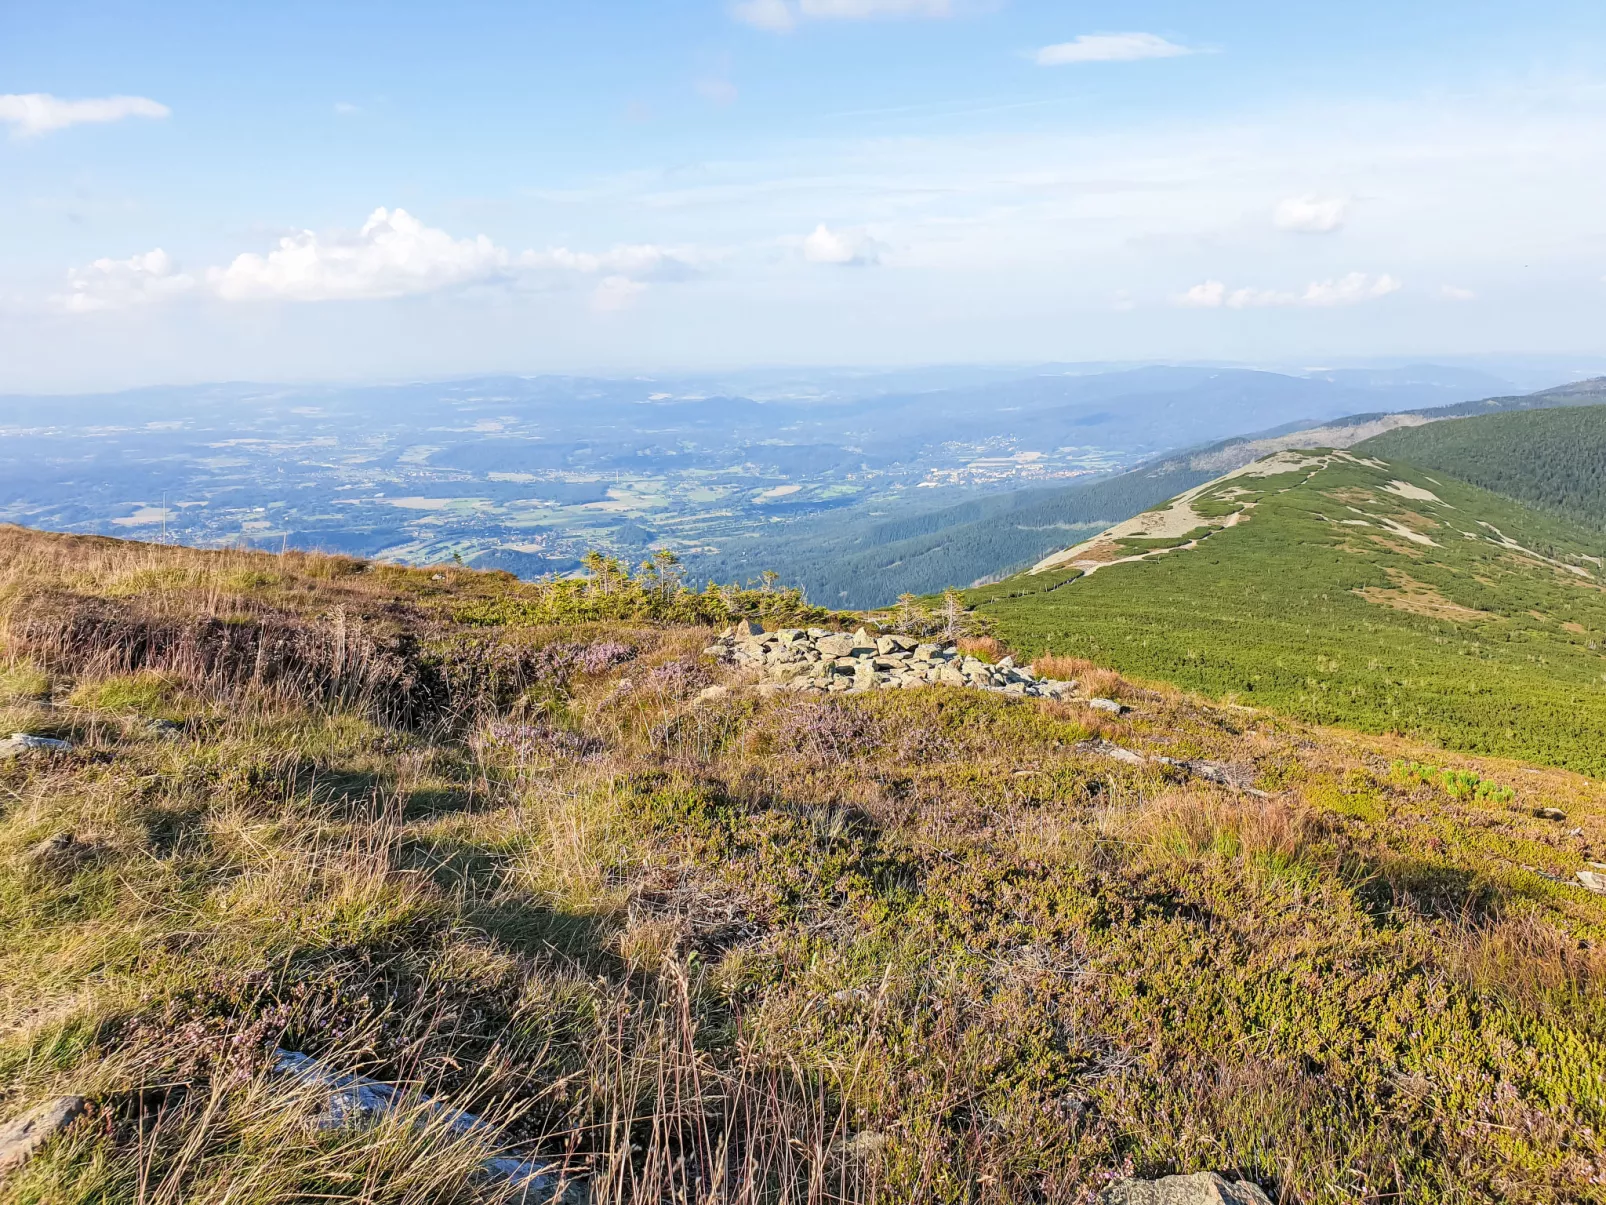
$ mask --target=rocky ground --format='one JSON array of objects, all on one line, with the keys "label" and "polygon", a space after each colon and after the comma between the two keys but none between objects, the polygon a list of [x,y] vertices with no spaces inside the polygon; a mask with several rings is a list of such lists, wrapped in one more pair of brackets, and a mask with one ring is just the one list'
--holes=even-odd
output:
[{"label": "rocky ground", "polygon": [[871,635],[863,626],[851,634],[815,629],[786,628],[767,633],[757,622],[746,622],[730,629],[703,652],[735,667],[758,669],[764,677],[761,686],[816,693],[835,693],[941,685],[969,687],[1028,697],[1062,698],[1075,691],[1077,683],[1037,677],[1029,666],[1017,666],[1009,655],[994,664],[961,651],[953,641],[923,641],[902,635]]}]

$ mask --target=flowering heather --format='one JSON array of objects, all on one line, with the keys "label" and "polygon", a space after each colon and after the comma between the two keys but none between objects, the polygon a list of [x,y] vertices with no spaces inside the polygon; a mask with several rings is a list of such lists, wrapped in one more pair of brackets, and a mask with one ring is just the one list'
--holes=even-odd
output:
[{"label": "flowering heather", "polygon": [[651,668],[645,678],[645,686],[670,698],[679,700],[687,698],[711,682],[712,678],[708,668],[698,663],[686,661],[671,661]]},{"label": "flowering heather", "polygon": [[878,726],[872,717],[859,709],[831,702],[811,701],[797,703],[783,714],[783,726],[787,738],[798,752],[826,761],[839,759],[863,751],[879,742]]},{"label": "flowering heather", "polygon": [[507,721],[494,721],[484,729],[483,743],[511,750],[521,760],[556,757],[585,757],[601,750],[601,742],[592,737],[545,722],[529,723],[518,723]]},{"label": "flowering heather", "polygon": [[634,646],[615,640],[601,640],[584,647],[579,653],[578,662],[580,670],[587,675],[597,675],[615,666],[629,661],[635,658],[638,650]]}]

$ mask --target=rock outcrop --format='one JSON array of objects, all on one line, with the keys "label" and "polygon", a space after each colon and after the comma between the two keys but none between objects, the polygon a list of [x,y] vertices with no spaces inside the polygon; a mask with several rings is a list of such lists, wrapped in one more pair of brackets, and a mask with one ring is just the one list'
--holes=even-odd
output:
[{"label": "rock outcrop", "polygon": [[738,667],[759,670],[771,689],[833,693],[943,685],[975,688],[1026,697],[1062,698],[1075,690],[1076,683],[1040,678],[1008,657],[995,664],[963,653],[952,642],[929,642],[898,635],[870,635],[863,627],[851,634],[815,628],[765,632],[759,624],[745,623],[723,635],[703,652]]}]

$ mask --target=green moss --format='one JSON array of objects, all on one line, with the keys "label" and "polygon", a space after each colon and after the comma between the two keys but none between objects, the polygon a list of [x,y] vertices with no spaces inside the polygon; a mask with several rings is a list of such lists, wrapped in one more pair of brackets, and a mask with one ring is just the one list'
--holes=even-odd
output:
[{"label": "green moss", "polygon": [[71,705],[104,712],[159,718],[169,714],[175,697],[174,682],[167,676],[154,673],[141,673],[102,678],[80,684],[73,690],[68,700]]}]

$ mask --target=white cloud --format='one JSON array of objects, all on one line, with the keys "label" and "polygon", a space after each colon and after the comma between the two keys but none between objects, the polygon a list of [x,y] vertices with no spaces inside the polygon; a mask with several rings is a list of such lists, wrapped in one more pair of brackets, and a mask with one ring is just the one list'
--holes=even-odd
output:
[{"label": "white cloud", "polygon": [[[278,247],[264,254],[248,252],[204,273],[204,288],[223,301],[306,301],[388,299],[477,285],[540,289],[568,288],[586,280],[600,280],[593,298],[598,309],[618,309],[653,283],[683,281],[699,275],[709,255],[694,248],[665,248],[650,244],[626,244],[598,254],[559,248],[513,254],[484,236],[460,239],[423,223],[403,209],[378,208],[355,234],[322,235],[306,230],[280,238]],[[68,290],[53,300],[59,308],[78,313],[134,306],[173,297],[202,287],[202,280],[179,272],[161,249],[125,260],[101,259],[68,273]]]},{"label": "white cloud", "polygon": [[947,0],[799,0],[799,8],[805,17],[817,19],[843,19],[858,20],[885,17],[922,17],[937,18],[949,16],[953,8]]},{"label": "white cloud", "polygon": [[1195,53],[1194,49],[1174,43],[1158,35],[1142,32],[1082,35],[1071,41],[1042,47],[1033,55],[1038,66],[1056,66],[1097,62],[1121,62],[1184,56]]},{"label": "white cloud", "polygon": [[730,7],[730,14],[736,21],[770,32],[789,32],[796,26],[796,15],[784,0],[741,0]]},{"label": "white cloud", "polygon": [[1296,304],[1315,306],[1347,305],[1380,298],[1399,291],[1403,287],[1399,280],[1385,273],[1374,279],[1362,272],[1353,272],[1336,280],[1311,283]]},{"label": "white cloud", "polygon": [[1479,295],[1473,290],[1448,284],[1442,284],[1437,292],[1441,299],[1458,302],[1464,302],[1476,300]]},{"label": "white cloud", "polygon": [[376,209],[354,237],[323,237],[309,230],[281,238],[278,248],[265,255],[241,253],[228,267],[211,269],[208,283],[226,300],[272,298],[307,301],[398,297],[493,280],[505,272],[509,255],[484,236],[458,240],[441,230],[427,227],[403,209]]},{"label": "white cloud", "polygon": [[0,95],[0,121],[12,125],[14,134],[20,137],[31,137],[78,124],[115,122],[129,117],[165,118],[172,112],[168,107],[148,98],[133,96],[118,96],[77,100],[66,100],[42,93]]},{"label": "white cloud", "polygon": [[949,0],[737,0],[728,10],[736,21],[767,31],[782,33],[791,32],[801,20],[861,20],[898,17],[939,18],[951,15],[952,6]]},{"label": "white cloud", "polygon": [[1273,210],[1273,223],[1280,230],[1303,233],[1331,233],[1342,227],[1348,215],[1349,201],[1344,198],[1323,198],[1312,195],[1283,199]]},{"label": "white cloud", "polygon": [[842,266],[861,266],[877,263],[879,258],[879,245],[862,230],[831,230],[823,222],[802,241],[802,255],[808,262]]},{"label": "white cloud", "polygon": [[1240,288],[1229,291],[1222,281],[1210,280],[1194,286],[1173,298],[1173,303],[1179,306],[1197,308],[1329,307],[1355,304],[1384,297],[1400,290],[1403,286],[1397,279],[1386,273],[1375,277],[1359,272],[1352,272],[1340,278],[1324,281],[1312,282],[1301,292]]},{"label": "white cloud", "polygon": [[1215,280],[1209,280],[1196,285],[1174,298],[1175,304],[1185,307],[1202,308],[1216,308],[1223,305],[1226,292],[1225,283]]},{"label": "white cloud", "polygon": [[189,291],[197,284],[193,277],[179,272],[165,251],[159,248],[124,259],[101,258],[84,267],[71,270],[68,275],[68,291],[54,299],[59,307],[71,313],[85,313],[136,306],[167,299]]}]

